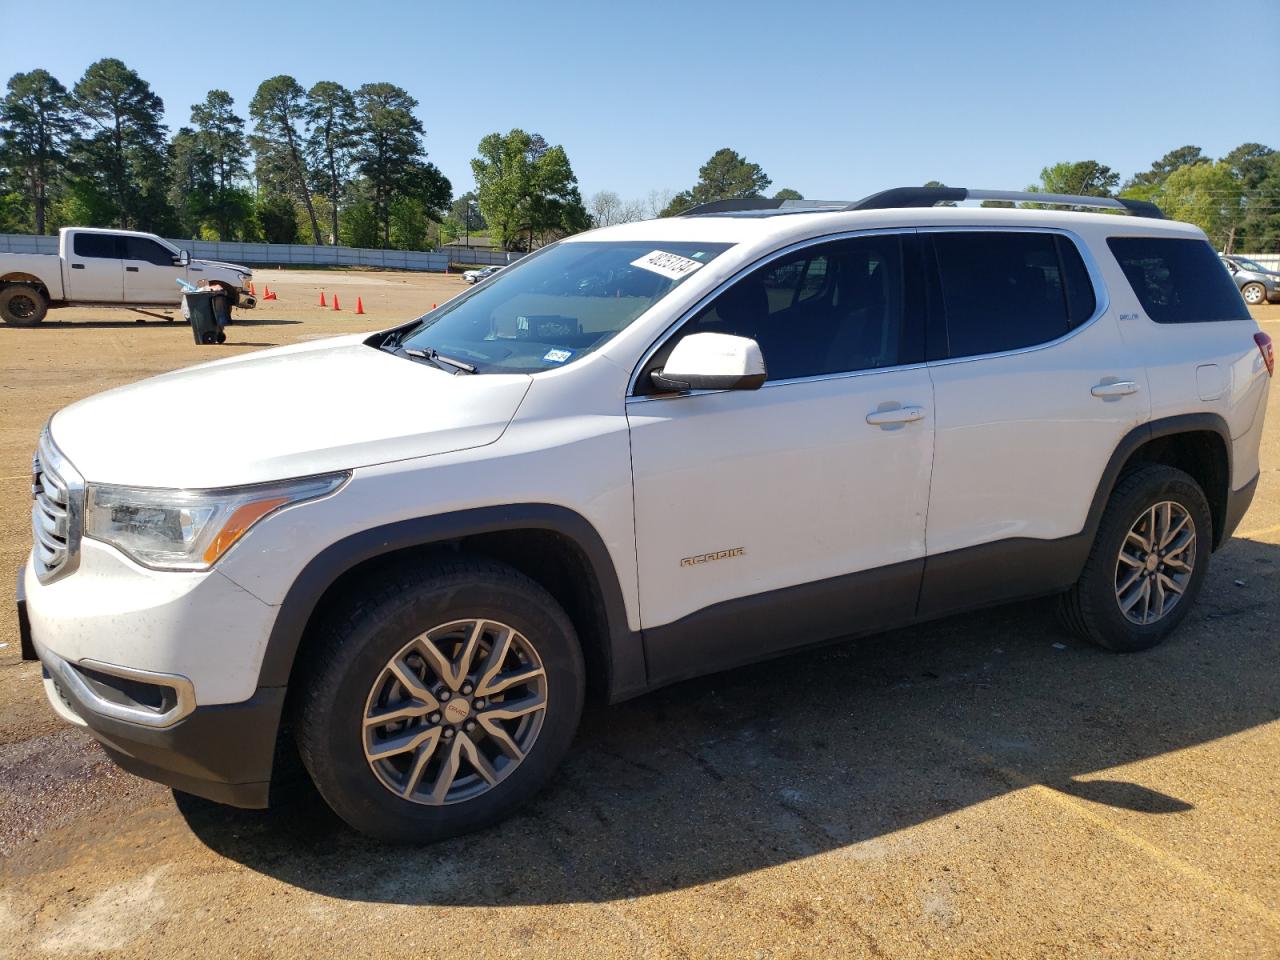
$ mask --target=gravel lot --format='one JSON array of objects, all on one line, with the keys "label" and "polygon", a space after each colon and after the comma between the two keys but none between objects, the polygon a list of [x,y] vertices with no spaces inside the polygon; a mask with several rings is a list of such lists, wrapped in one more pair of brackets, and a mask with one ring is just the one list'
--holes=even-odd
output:
[{"label": "gravel lot", "polygon": [[[679,685],[613,708],[589,708],[581,736],[556,781],[524,814],[484,834],[423,849],[386,848],[352,834],[303,793],[271,812],[236,812],[119,773],[90,738],[59,723],[45,704],[34,665],[20,663],[13,605],[0,605],[0,956],[346,957],[410,952],[421,957],[975,956],[1280,957],[1280,629],[1280,388],[1272,391],[1258,497],[1234,540],[1216,556],[1200,606],[1167,645],[1146,654],[1117,657],[1080,644],[1056,628],[1046,602],[989,610]],[[40,426],[56,408],[102,389],[229,352],[390,325],[460,291],[457,277],[261,270],[256,279],[281,295],[230,329],[226,347],[197,347],[180,324],[135,324],[126,312],[58,311],[38,330],[0,329],[0,571],[14,571],[29,549],[28,459]],[[315,307],[320,289],[340,291],[342,313]],[[1280,342],[1280,306],[1254,312]],[[359,294],[369,315],[352,314]],[[0,578],[12,597],[12,572]]]}]

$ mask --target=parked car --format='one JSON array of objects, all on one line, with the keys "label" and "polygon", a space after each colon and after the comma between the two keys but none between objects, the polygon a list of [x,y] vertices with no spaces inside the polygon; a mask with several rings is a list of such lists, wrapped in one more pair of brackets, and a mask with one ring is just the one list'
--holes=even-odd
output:
[{"label": "parked car", "polygon": [[1221,255],[1221,259],[1231,274],[1245,301],[1251,305],[1257,305],[1265,302],[1280,303],[1280,272],[1268,268],[1250,259],[1234,255]]},{"label": "parked car", "polygon": [[474,284],[486,279],[504,268],[500,265],[492,265],[481,268],[463,272],[463,279],[470,284]]},{"label": "parked car", "polygon": [[[1216,551],[1239,525],[1255,489],[1273,353],[1198,227],[1163,220],[1150,204],[1085,196],[1048,201],[1129,211],[1130,217],[1049,210],[1041,194],[904,187],[826,212],[781,212],[776,201],[733,201],[567,237],[414,321],[383,332],[301,343],[182,370],[83,400],[55,413],[40,437],[34,468],[34,548],[18,583],[24,657],[41,659],[51,708],[91,732],[126,770],[229,804],[266,806],[279,735],[291,737],[322,796],[356,830],[395,841],[430,841],[507,817],[548,780],[573,738],[587,692],[614,702],[697,675],[804,650],[815,644],[1022,598],[1056,594],[1068,628],[1110,651],[1140,651],[1161,642],[1192,610]],[[1035,210],[931,206],[968,199],[1036,202]],[[212,397],[221,414],[191,429],[191,412]]]},{"label": "parked car", "polygon": [[79,305],[118,307],[129,309],[175,309],[180,305],[182,291],[176,282],[178,278],[193,283],[203,280],[226,289],[232,307],[252,308],[256,301],[246,288],[253,274],[248,267],[214,261],[193,259],[187,253],[155,235],[130,231],[83,228],[61,228],[58,254],[26,254],[0,253],[0,320],[13,325],[33,325],[43,320],[49,308]]}]

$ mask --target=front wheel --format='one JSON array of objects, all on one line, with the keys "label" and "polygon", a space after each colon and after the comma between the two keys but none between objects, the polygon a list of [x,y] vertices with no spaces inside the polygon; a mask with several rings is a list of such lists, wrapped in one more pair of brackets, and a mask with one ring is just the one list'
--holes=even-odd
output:
[{"label": "front wheel", "polygon": [[1266,292],[1264,286],[1259,283],[1248,283],[1242,289],[1242,294],[1246,302],[1251,305],[1258,305],[1264,303],[1266,299]]},{"label": "front wheel", "polygon": [[1110,650],[1130,653],[1158,645],[1187,616],[1201,589],[1209,564],[1213,534],[1212,517],[1203,490],[1189,474],[1166,465],[1148,464],[1129,472],[1117,485],[1101,519],[1093,547],[1079,581],[1062,598],[1062,612],[1066,625],[1080,636]]},{"label": "front wheel", "polygon": [[577,636],[566,614],[541,586],[508,566],[481,558],[428,563],[357,589],[307,650],[296,717],[300,755],[321,794],[338,815],[358,831],[390,842],[427,842],[479,829],[507,816],[541,789],[565,753],[576,730],[583,703],[584,667]]}]

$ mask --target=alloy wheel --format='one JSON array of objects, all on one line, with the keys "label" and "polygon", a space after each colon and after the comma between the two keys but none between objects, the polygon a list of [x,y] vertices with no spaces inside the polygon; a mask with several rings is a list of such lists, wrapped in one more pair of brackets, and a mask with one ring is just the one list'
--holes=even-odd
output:
[{"label": "alloy wheel", "polygon": [[1115,569],[1115,596],[1121,611],[1130,622],[1140,625],[1154,624],[1166,616],[1178,603],[1190,583],[1196,560],[1196,534],[1194,521],[1185,507],[1173,501],[1163,501],[1149,507],[1135,520],[1121,545]]},{"label": "alloy wheel", "polygon": [[396,795],[416,803],[438,806],[470,800],[482,795],[510,776],[531,750],[542,727],[547,705],[547,678],[541,659],[531,641],[509,625],[486,619],[450,621],[414,637],[390,659],[373,684],[364,712],[362,738],[366,758],[381,783]]}]

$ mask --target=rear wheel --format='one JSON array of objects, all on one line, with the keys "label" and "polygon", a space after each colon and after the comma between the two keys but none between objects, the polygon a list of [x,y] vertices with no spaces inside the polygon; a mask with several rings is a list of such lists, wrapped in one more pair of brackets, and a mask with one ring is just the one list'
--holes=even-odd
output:
[{"label": "rear wheel", "polygon": [[1266,299],[1266,291],[1263,285],[1259,283],[1248,283],[1242,289],[1242,294],[1246,302],[1251,305],[1258,305],[1264,303]]},{"label": "rear wheel", "polygon": [[468,832],[503,819],[536,793],[551,775],[572,740],[582,707],[585,672],[577,637],[565,613],[540,585],[505,565],[479,558],[426,564],[381,583],[372,583],[329,621],[319,644],[309,647],[296,715],[300,754],[319,791],[339,816],[359,831],[392,842],[425,842]]},{"label": "rear wheel", "polygon": [[1078,583],[1063,597],[1062,610],[1066,624],[1077,634],[1108,649],[1129,653],[1157,645],[1185,618],[1198,595],[1208,568],[1213,535],[1212,517],[1203,491],[1191,476],[1170,466],[1144,464],[1123,478],[1114,491],[1101,520],[1095,542]]},{"label": "rear wheel", "polygon": [[37,288],[24,284],[12,284],[0,290],[0,317],[6,323],[19,326],[35,325],[42,321],[47,313],[48,301],[44,294]]}]

